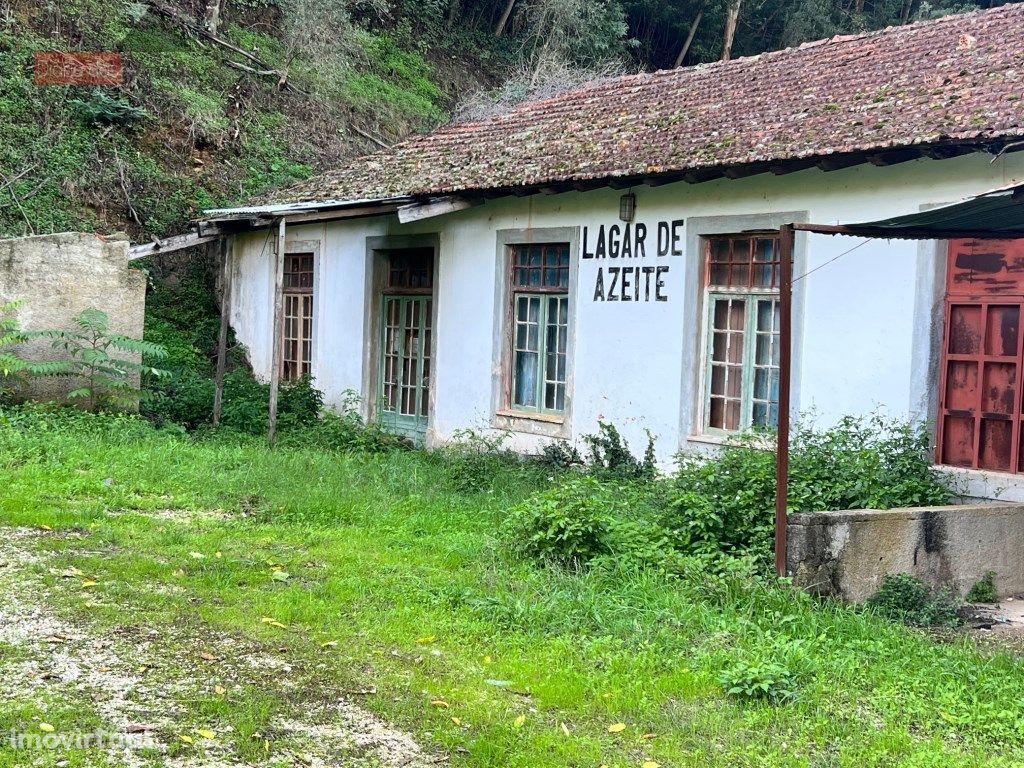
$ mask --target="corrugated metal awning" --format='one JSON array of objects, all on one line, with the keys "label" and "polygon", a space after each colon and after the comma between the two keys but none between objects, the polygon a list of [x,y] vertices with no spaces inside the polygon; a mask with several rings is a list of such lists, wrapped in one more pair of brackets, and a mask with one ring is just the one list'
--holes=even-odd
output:
[{"label": "corrugated metal awning", "polygon": [[1015,183],[973,196],[962,201],[911,214],[876,221],[839,225],[794,224],[794,229],[819,233],[895,239],[955,239],[960,238],[1007,239],[1024,237],[1024,183]]}]

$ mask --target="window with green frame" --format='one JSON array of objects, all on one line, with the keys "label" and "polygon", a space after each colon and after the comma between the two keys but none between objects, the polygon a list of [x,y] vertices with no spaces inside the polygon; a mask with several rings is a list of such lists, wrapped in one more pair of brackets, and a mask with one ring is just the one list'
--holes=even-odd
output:
[{"label": "window with green frame", "polygon": [[509,404],[512,410],[556,415],[564,412],[566,400],[567,360],[569,309],[569,245],[565,243],[551,244],[527,244],[511,246],[511,384],[509,388]]},{"label": "window with green frame", "polygon": [[703,423],[705,433],[728,433],[750,428],[774,428],[778,420],[779,355],[779,309],[778,288],[780,261],[779,238],[774,234],[707,237],[705,280],[706,289],[705,348],[706,361],[703,406]]}]

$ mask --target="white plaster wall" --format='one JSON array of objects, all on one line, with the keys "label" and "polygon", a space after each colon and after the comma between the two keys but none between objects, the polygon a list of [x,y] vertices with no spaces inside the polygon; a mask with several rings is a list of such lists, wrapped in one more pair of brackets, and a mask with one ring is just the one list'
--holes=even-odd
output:
[{"label": "white plaster wall", "polygon": [[[684,322],[688,303],[702,300],[698,276],[701,253],[659,257],[653,254],[658,221],[802,211],[814,223],[858,222],[914,212],[925,206],[952,201],[1024,178],[1024,157],[1010,154],[995,160],[984,154],[939,161],[921,160],[884,168],[867,165],[829,173],[813,169],[783,176],[763,175],[745,179],[636,188],[638,221],[648,225],[648,257],[621,263],[671,266],[665,280],[666,302],[593,302],[594,281],[598,267],[620,263],[613,260],[579,260],[574,326],[574,373],[570,427],[573,438],[594,431],[599,417],[617,424],[637,450],[643,450],[645,428],[657,435],[660,458],[666,462],[677,449],[692,447],[694,399],[683,384],[696,382],[697,372],[684,365],[700,331]],[[493,381],[499,372],[494,332],[495,294],[496,230],[589,226],[592,238],[598,226],[616,224],[620,191],[599,191],[498,199],[465,211],[403,227],[394,216],[290,229],[289,238],[323,240],[316,289],[317,322],[314,373],[329,402],[338,403],[346,390],[363,387],[367,237],[435,233],[440,236],[432,439],[444,440],[459,428],[486,429],[492,422]],[[795,377],[795,409],[813,410],[821,423],[883,406],[893,414],[931,418],[919,412],[929,366],[922,363],[921,324],[933,311],[928,296],[935,266],[914,241],[870,241],[845,255],[860,239],[814,235],[806,239],[807,262],[796,273],[815,271],[797,283],[796,354],[800,364]],[[232,316],[237,335],[249,347],[255,371],[265,376],[269,372],[272,245],[265,232],[236,238],[236,289]],[[525,449],[545,439],[520,433],[512,443]]]}]

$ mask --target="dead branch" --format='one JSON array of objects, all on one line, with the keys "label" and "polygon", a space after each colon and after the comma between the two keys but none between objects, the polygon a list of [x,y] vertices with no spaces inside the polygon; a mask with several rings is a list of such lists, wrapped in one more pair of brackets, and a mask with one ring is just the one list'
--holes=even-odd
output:
[{"label": "dead branch", "polygon": [[[272,73],[279,79],[279,85],[281,89],[290,88],[287,82],[287,73],[277,69],[253,54],[214,34],[190,19],[182,15],[175,9],[156,0],[149,0],[148,5],[157,13],[179,24],[189,31],[211,42],[235,53],[247,59],[259,68],[257,74]],[[245,66],[228,61],[229,65],[239,69]]]},{"label": "dead branch", "polygon": [[365,138],[373,142],[384,149],[389,149],[393,146],[354,125],[349,124],[349,127],[352,131]]},{"label": "dead branch", "polygon": [[128,188],[127,181],[125,174],[125,165],[115,149],[115,158],[118,168],[118,172],[120,184],[126,205],[132,219],[140,228],[144,226],[132,202]]}]

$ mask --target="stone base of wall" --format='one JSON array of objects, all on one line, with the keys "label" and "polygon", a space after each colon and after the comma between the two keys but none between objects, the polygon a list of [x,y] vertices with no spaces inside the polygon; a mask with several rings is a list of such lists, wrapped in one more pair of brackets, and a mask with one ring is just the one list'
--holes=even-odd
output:
[{"label": "stone base of wall", "polygon": [[[146,283],[145,273],[130,267],[128,256],[129,242],[126,238],[104,237],[91,233],[61,233],[0,241],[0,304],[17,299],[25,303],[15,312],[21,329],[33,331],[52,329],[77,330],[73,319],[86,308],[96,308],[108,314],[110,332],[141,339],[143,331]],[[59,400],[69,391],[82,385],[77,380],[65,377],[33,379],[17,396],[29,399]],[[27,359],[43,361],[66,359],[63,350],[54,350],[49,339],[34,339],[20,348],[17,352]]]},{"label": "stone base of wall", "polygon": [[789,516],[787,566],[797,585],[815,594],[833,596],[859,603],[876,592],[887,574],[909,573],[934,586],[946,586],[962,597],[987,572],[992,570],[1000,597],[1024,593],[1024,504],[990,504],[795,514]]}]

